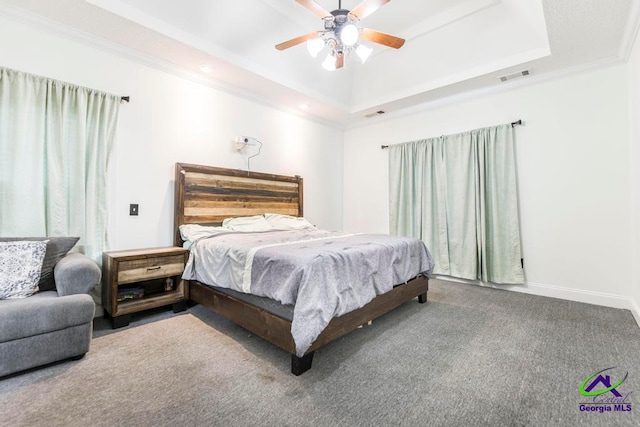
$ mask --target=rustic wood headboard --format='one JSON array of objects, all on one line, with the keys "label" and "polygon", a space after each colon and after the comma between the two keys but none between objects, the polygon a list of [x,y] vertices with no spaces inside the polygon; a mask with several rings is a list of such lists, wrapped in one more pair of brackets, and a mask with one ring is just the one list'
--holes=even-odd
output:
[{"label": "rustic wood headboard", "polygon": [[180,247],[183,242],[180,235],[179,226],[187,223],[207,225],[220,225],[225,218],[241,216],[248,216],[269,213],[277,213],[303,217],[303,179],[298,176],[286,176],[182,163],[176,163],[175,175],[174,212],[174,243]]}]

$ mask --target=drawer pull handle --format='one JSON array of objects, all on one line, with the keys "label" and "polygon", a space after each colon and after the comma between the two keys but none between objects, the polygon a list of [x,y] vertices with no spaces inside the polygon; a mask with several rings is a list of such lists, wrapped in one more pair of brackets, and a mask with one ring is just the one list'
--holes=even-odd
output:
[{"label": "drawer pull handle", "polygon": [[153,267],[149,267],[148,266],[147,271],[158,270],[162,267],[160,266],[155,266]]}]

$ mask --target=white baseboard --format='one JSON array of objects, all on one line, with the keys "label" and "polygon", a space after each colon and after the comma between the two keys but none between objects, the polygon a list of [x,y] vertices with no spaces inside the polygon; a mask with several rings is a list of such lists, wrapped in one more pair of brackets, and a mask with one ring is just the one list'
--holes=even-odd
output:
[{"label": "white baseboard", "polygon": [[433,278],[446,281],[450,281],[481,286],[530,294],[591,304],[629,310],[640,328],[640,307],[636,301],[631,297],[599,292],[562,287],[558,286],[533,283],[529,282],[523,285],[498,285],[477,281],[473,281],[446,276],[442,276],[434,275]]},{"label": "white baseboard", "polygon": [[632,307],[630,310],[639,326],[640,326],[640,306],[635,300],[631,300]]}]

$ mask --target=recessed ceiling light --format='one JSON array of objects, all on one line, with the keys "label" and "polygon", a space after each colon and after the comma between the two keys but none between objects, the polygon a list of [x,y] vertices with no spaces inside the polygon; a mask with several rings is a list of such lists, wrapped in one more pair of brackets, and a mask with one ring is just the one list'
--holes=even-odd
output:
[{"label": "recessed ceiling light", "polygon": [[200,65],[200,70],[205,73],[209,73],[212,72],[212,68],[210,66],[206,65],[202,64],[204,65]]},{"label": "recessed ceiling light", "polygon": [[309,104],[303,103],[299,105],[299,108],[305,110],[307,110],[311,107],[308,105]]}]

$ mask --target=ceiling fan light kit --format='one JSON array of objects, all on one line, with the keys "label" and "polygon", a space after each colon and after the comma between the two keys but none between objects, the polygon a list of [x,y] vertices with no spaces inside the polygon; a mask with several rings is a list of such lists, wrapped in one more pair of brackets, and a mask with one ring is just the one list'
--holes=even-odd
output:
[{"label": "ceiling fan light kit", "polygon": [[306,41],[308,51],[313,58],[317,57],[319,53],[323,50],[325,46],[325,41],[321,38],[314,38]]},{"label": "ceiling fan light kit", "polygon": [[335,56],[330,53],[329,53],[323,62],[322,65],[323,68],[328,71],[333,71],[336,69],[336,65]]},{"label": "ceiling fan light kit", "polygon": [[353,46],[358,41],[359,35],[359,30],[354,23],[348,23],[343,25],[340,31],[340,39],[343,45],[348,46]]},{"label": "ceiling fan light kit", "polygon": [[391,0],[364,0],[351,11],[341,8],[341,1],[339,0],[338,9],[329,12],[312,0],[297,0],[295,1],[322,19],[324,24],[324,30],[306,34],[276,45],[276,49],[283,50],[297,45],[306,41],[307,49],[311,56],[315,58],[326,47],[329,51],[325,59],[322,63],[323,68],[330,71],[344,67],[344,56],[349,56],[354,51],[363,64],[371,54],[373,49],[360,42],[364,40],[380,44],[397,49],[403,45],[405,40],[400,38],[369,29],[363,28],[359,25],[360,20],[372,13]]},{"label": "ceiling fan light kit", "polygon": [[373,51],[373,49],[366,46],[362,44],[359,44],[356,49],[355,51],[362,63],[366,63],[365,62],[371,54]]}]

